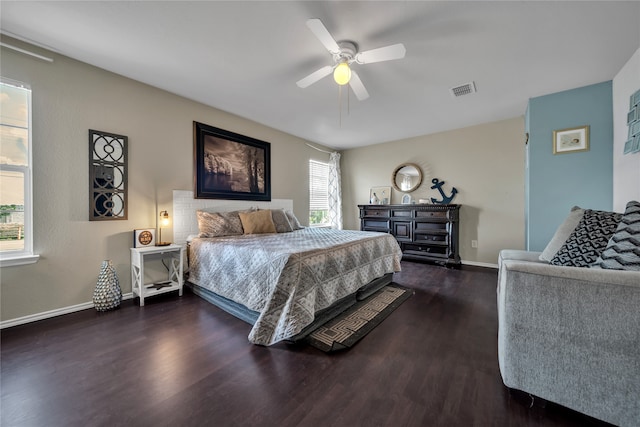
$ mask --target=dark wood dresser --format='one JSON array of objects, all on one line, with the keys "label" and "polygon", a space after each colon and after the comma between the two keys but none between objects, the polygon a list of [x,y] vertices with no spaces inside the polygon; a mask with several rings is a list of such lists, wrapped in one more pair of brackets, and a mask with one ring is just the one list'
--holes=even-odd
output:
[{"label": "dark wood dresser", "polygon": [[460,205],[454,204],[445,205],[429,204],[407,204],[405,205],[358,205],[360,214],[361,230],[391,233],[398,241],[403,252],[403,259],[410,260],[429,261],[452,267],[460,266],[461,262],[459,254],[458,236],[459,232],[459,213]]}]

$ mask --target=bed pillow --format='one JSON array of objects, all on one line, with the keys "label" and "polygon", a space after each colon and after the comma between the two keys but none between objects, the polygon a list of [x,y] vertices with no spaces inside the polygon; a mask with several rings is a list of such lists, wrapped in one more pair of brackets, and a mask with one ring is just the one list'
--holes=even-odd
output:
[{"label": "bed pillow", "polygon": [[612,236],[621,220],[622,214],[611,212],[599,211],[586,209],[582,218],[563,246],[558,251],[549,264],[564,266],[587,267],[594,263],[604,250],[609,240]]},{"label": "bed pillow", "polygon": [[246,213],[240,211],[239,216],[244,230],[244,234],[253,234],[276,233],[275,225],[272,219],[271,210],[258,210],[258,211]]},{"label": "bed pillow", "polygon": [[198,225],[200,233],[198,237],[207,238],[234,235],[239,235],[243,234],[243,228],[238,211],[226,212],[209,212],[198,210],[197,213]]},{"label": "bed pillow", "polygon": [[569,214],[558,228],[550,241],[539,257],[541,261],[550,262],[572,233],[582,218],[585,210],[575,205],[571,210]]},{"label": "bed pillow", "polygon": [[631,201],[626,206],[625,212],[614,234],[608,242],[605,249],[595,263],[590,267],[605,269],[623,270],[640,271],[640,202],[636,201]]},{"label": "bed pillow", "polygon": [[293,230],[297,230],[305,228],[300,224],[300,223],[291,210],[285,210],[285,212],[290,223],[293,229]]},{"label": "bed pillow", "polygon": [[288,219],[286,214],[283,209],[277,209],[271,211],[272,219],[274,223],[277,233],[293,232],[293,228]]}]

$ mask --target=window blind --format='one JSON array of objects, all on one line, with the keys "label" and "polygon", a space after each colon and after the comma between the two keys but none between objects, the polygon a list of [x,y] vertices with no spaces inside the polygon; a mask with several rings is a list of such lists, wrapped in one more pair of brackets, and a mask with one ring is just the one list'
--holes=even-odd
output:
[{"label": "window blind", "polygon": [[320,211],[329,209],[328,196],[328,182],[329,168],[328,164],[312,160],[309,161],[310,197],[309,211]]}]

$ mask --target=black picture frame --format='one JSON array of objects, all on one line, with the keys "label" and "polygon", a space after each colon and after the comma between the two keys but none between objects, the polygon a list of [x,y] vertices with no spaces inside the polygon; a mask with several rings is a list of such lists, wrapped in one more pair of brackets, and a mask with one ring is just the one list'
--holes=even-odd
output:
[{"label": "black picture frame", "polygon": [[270,156],[270,143],[194,121],[194,198],[240,200],[271,201]]}]

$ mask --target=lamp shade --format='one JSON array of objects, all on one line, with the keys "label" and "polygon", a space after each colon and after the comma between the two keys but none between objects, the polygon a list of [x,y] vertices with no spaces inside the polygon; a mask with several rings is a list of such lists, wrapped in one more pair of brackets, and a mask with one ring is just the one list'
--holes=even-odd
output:
[{"label": "lamp shade", "polygon": [[336,83],[340,85],[345,85],[350,82],[351,75],[351,71],[349,66],[347,62],[341,62],[334,70],[333,76]]},{"label": "lamp shade", "polygon": [[170,242],[166,242],[162,241],[162,228],[164,227],[168,227],[170,223],[169,219],[169,215],[167,211],[165,210],[164,210],[159,213],[160,220],[159,227],[159,240],[160,241],[156,242],[156,246],[166,246],[170,245]]},{"label": "lamp shade", "polygon": [[160,226],[163,227],[167,227],[169,224],[169,215],[167,211],[164,211],[160,212]]}]

